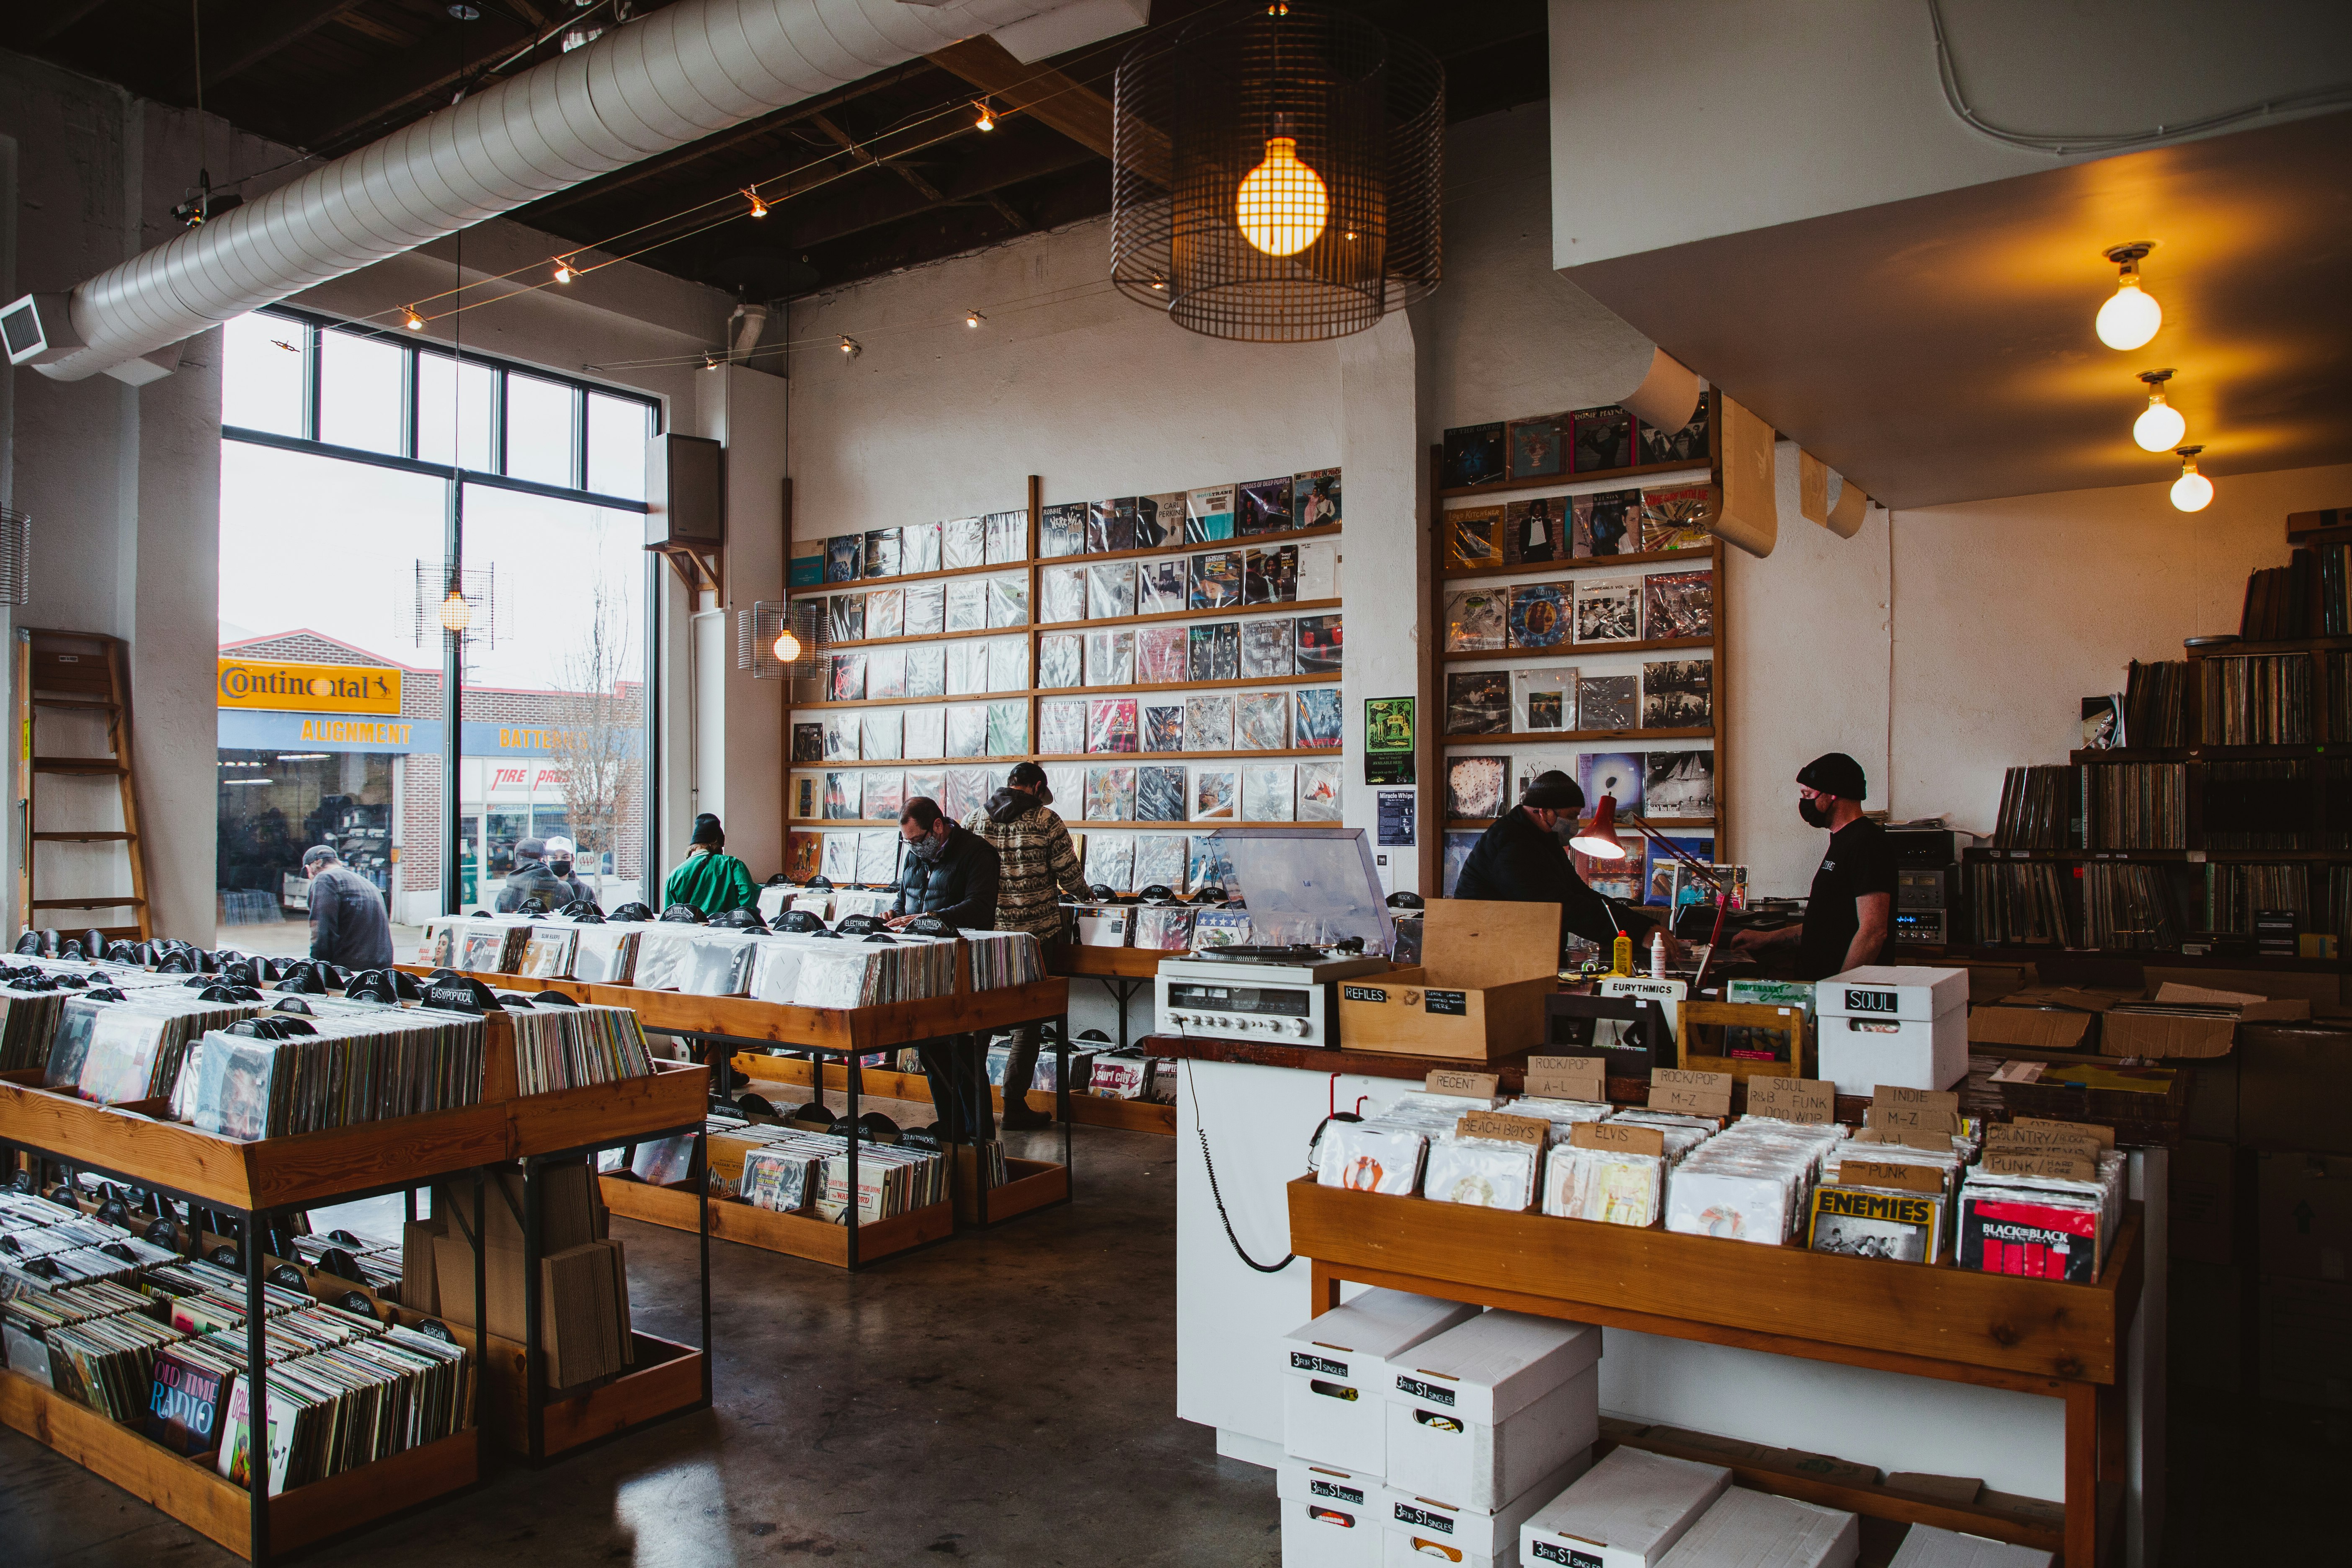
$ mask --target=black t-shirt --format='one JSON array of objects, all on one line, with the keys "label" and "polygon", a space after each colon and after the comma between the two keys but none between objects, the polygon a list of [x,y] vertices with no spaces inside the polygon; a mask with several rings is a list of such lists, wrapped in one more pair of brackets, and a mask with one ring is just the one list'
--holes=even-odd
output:
[{"label": "black t-shirt", "polygon": [[[1893,896],[1897,884],[1894,849],[1883,827],[1866,818],[1859,818],[1833,834],[1811,884],[1800,949],[1798,973],[1802,979],[1818,980],[1845,970],[1847,953],[1859,926],[1856,900],[1876,892]],[[1884,954],[1864,954],[1863,963],[1877,963]]]}]

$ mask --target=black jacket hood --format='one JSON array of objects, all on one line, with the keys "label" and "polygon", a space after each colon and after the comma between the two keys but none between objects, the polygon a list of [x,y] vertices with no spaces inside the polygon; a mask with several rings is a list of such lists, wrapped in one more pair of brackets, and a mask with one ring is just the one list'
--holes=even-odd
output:
[{"label": "black jacket hood", "polygon": [[986,811],[992,824],[1004,825],[1042,807],[1043,804],[1038,795],[1029,792],[1007,788],[997,791],[987,802]]}]

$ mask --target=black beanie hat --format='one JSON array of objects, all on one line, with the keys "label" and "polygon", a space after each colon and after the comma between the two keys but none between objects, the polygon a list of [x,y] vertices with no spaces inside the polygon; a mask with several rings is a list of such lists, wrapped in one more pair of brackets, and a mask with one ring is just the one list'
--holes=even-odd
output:
[{"label": "black beanie hat", "polygon": [[1580,786],[1563,772],[1552,769],[1538,774],[1528,784],[1521,802],[1524,805],[1543,809],[1581,811],[1585,804],[1585,797]]},{"label": "black beanie hat", "polygon": [[1806,787],[1858,802],[1866,797],[1867,788],[1865,774],[1860,764],[1849,755],[1840,752],[1823,754],[1806,765],[1796,776],[1796,782]]}]

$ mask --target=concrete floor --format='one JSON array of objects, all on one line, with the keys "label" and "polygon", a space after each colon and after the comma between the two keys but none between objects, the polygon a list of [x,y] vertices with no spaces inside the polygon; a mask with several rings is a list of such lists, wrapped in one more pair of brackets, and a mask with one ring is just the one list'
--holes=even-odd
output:
[{"label": "concrete floor", "polygon": [[[1213,1433],[1174,1418],[1174,1142],[1165,1136],[1077,1128],[1076,1202],[852,1275],[723,1242],[712,1243],[716,1406],[535,1471],[510,1465],[473,1492],[372,1530],[319,1555],[345,1568],[369,1564],[526,1566],[604,1562],[683,1568],[833,1559],[847,1563],[1276,1566],[1280,1557],[1272,1472],[1214,1456]],[[39,1445],[0,1428],[0,1561],[12,1568],[216,1568],[240,1560]],[[616,1219],[629,1252],[633,1310],[641,1329],[690,1342],[695,1335],[694,1237]],[[1058,1158],[1057,1134],[1014,1134],[1010,1152]]]}]

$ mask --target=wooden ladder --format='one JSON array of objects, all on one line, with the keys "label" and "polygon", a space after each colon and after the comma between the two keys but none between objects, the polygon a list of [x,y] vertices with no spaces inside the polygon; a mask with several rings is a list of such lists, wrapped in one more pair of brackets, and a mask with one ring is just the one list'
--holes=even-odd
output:
[{"label": "wooden ladder", "polygon": [[[131,710],[125,641],[104,635],[19,627],[16,631],[16,687],[21,751],[18,773],[21,832],[19,907],[28,930],[68,923],[43,917],[45,911],[130,910],[135,921],[98,926],[107,939],[147,941],[152,934],[139,826],[137,795],[131,766]],[[131,894],[37,897],[38,847],[44,843],[116,844],[128,858]],[[119,788],[121,825],[119,830],[42,829],[37,781],[47,775],[114,778]],[[105,714],[108,756],[43,755],[36,749],[37,717],[43,710]]]}]

